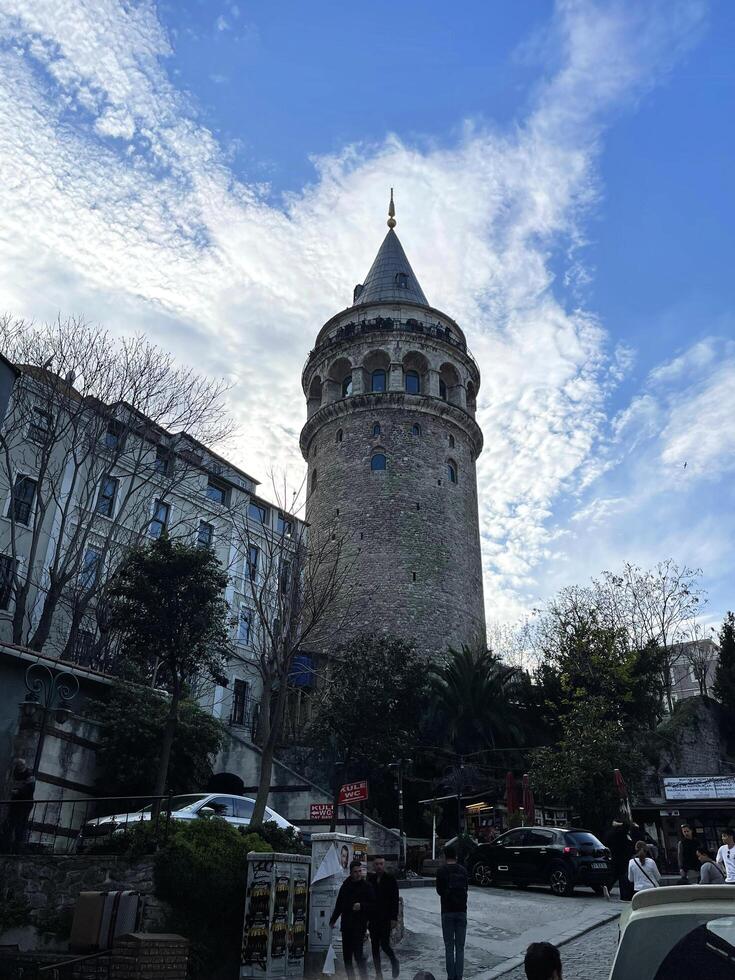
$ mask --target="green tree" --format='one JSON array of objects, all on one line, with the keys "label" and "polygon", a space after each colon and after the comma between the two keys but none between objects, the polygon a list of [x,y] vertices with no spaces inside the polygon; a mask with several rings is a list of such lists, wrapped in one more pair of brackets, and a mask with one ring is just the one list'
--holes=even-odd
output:
[{"label": "green tree", "polygon": [[[162,741],[169,709],[168,698],[159,691],[117,680],[107,702],[90,704],[89,714],[102,720],[104,725],[96,759],[102,773],[96,785],[100,795],[142,796],[152,794],[156,781],[159,748]],[[212,761],[220,747],[224,732],[221,723],[191,700],[185,698],[180,702],[178,722],[169,759],[167,787],[172,794],[204,790],[212,774]]]},{"label": "green tree", "polygon": [[[317,748],[322,756],[331,756],[332,763],[340,763],[342,773],[348,773],[352,765],[370,766],[377,778],[391,761],[409,758],[419,737],[427,689],[426,663],[413,648],[394,638],[367,636],[357,637],[348,647],[337,648],[330,669],[324,699],[307,733],[309,744]],[[338,787],[335,780],[335,800]]]},{"label": "green tree", "polygon": [[164,688],[168,694],[167,712],[159,749],[153,794],[161,797],[166,789],[171,751],[179,722],[180,704],[195,682],[201,679],[224,683],[223,673],[231,648],[227,623],[228,606],[224,598],[227,576],[213,551],[169,539],[165,534],[151,543],[132,551],[122,565],[110,588],[112,629],[120,644],[123,662],[154,686]]},{"label": "green tree", "polygon": [[713,688],[713,694],[723,705],[728,738],[732,744],[735,739],[735,614],[730,610],[726,615],[719,633],[719,652]]}]

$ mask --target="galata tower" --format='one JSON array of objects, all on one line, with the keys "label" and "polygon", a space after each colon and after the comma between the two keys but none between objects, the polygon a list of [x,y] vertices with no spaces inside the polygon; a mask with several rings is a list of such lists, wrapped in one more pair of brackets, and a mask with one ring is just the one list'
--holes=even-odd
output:
[{"label": "galata tower", "polygon": [[308,465],[307,520],[316,533],[349,539],[350,585],[345,591],[346,615],[331,615],[337,633],[324,640],[326,647],[363,632],[398,636],[430,656],[486,639],[475,463],[484,441],[475,417],[480,374],[458,323],[429,304],[395,232],[395,210],[391,191],[388,232],[363,283],[355,287],[352,306],[333,316],[320,330],[302,373],[302,387],[307,400],[307,419],[300,436],[301,451]]}]

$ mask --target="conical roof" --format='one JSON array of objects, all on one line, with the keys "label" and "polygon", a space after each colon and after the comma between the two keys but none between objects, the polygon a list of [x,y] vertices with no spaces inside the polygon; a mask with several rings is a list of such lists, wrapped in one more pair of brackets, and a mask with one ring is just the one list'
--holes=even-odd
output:
[{"label": "conical roof", "polygon": [[395,232],[391,227],[384,240],[361,288],[356,286],[354,301],[355,306],[385,301],[411,302],[426,306],[429,304],[421,288]]}]

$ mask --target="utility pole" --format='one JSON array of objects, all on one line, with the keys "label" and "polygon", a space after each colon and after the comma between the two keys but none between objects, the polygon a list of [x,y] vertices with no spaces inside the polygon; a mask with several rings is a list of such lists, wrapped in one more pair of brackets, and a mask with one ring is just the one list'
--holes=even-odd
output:
[{"label": "utility pole", "polygon": [[400,840],[399,851],[399,871],[401,874],[405,873],[406,861],[405,844],[405,833],[403,783],[403,768],[405,764],[410,764],[412,759],[404,760],[403,759],[395,762],[389,763],[388,768],[396,768],[396,786],[398,793],[398,819]]}]

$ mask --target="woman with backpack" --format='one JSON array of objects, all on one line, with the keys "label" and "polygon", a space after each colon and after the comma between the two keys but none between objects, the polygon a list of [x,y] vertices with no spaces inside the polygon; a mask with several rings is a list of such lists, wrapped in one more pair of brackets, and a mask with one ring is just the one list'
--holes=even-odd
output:
[{"label": "woman with backpack", "polygon": [[700,873],[699,884],[723,884],[725,881],[725,876],[721,869],[715,861],[711,852],[704,846],[702,845],[697,848],[696,855],[701,864]]},{"label": "woman with backpack", "polygon": [[633,885],[634,894],[651,888],[660,887],[660,875],[657,865],[649,855],[648,846],[644,841],[637,841],[634,857],[630,859],[628,869],[628,879]]}]

